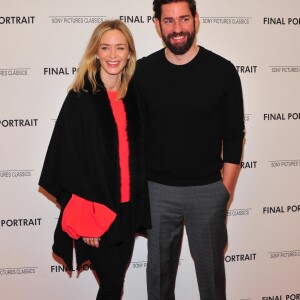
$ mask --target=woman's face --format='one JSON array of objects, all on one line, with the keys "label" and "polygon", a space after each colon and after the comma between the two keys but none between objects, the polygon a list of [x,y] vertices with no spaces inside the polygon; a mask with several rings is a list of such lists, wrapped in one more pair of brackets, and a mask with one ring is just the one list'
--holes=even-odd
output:
[{"label": "woman's face", "polygon": [[110,30],[105,32],[102,37],[100,41],[99,47],[97,53],[97,58],[99,59],[101,67],[101,76],[102,78],[108,75],[112,75],[121,76],[122,71],[125,67],[130,56],[129,46],[125,36],[121,31],[117,30]]}]

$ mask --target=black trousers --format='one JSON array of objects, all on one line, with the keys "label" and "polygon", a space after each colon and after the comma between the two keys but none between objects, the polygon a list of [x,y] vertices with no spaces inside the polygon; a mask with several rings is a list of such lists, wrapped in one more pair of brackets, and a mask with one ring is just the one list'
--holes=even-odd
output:
[{"label": "black trousers", "polygon": [[130,228],[130,217],[129,203],[122,204],[121,216],[124,239],[121,243],[114,245],[105,245],[100,243],[99,248],[90,247],[90,260],[99,280],[100,285],[96,300],[120,300],[122,294],[124,282],[125,274],[132,254],[134,242],[134,234]]}]

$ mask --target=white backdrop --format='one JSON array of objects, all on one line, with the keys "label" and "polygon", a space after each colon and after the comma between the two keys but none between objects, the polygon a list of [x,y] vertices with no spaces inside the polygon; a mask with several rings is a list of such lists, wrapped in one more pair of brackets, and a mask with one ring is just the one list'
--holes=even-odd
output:
[{"label": "white backdrop", "polygon": [[[127,22],[134,36],[139,58],[161,48],[162,44],[156,33],[152,20],[152,0],[73,1],[1,0],[0,7],[0,172],[0,298],[6,300],[94,299],[97,292],[97,283],[87,263],[78,278],[75,271],[71,277],[53,256],[51,250],[53,233],[59,212],[58,206],[38,191],[38,181],[43,161],[56,118],[73,77],[73,73],[82,55],[92,31],[98,23],[107,18],[119,18]],[[198,10],[202,20],[197,43],[233,61],[239,71],[243,86],[245,110],[246,140],[242,168],[234,196],[228,211],[228,248],[225,255],[228,300],[260,299],[265,300],[288,299],[293,300],[300,299],[300,239],[299,235],[300,217],[299,181],[300,169],[300,107],[299,103],[300,81],[300,0],[276,0],[254,1],[230,0],[198,0]],[[146,240],[139,236],[126,279],[124,300],[137,300],[146,299],[146,288],[145,273],[147,260]],[[193,264],[185,235],[176,285],[176,299],[194,300],[199,298]]]}]

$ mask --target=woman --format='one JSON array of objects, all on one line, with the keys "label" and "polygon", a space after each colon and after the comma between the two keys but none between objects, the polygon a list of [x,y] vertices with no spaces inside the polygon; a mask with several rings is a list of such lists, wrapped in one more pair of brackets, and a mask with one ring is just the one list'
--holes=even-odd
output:
[{"label": "woman", "polygon": [[82,264],[86,259],[90,259],[100,282],[100,288],[96,299],[120,299],[122,293],[124,277],[132,253],[135,231],[149,228],[150,222],[147,188],[143,167],[142,132],[140,114],[131,80],[136,65],[136,53],[132,36],[125,24],[118,20],[103,21],[93,32],[77,74],[60,112],[47,152],[39,184],[47,191],[55,197],[61,206],[61,212],[55,232],[53,249],[54,253],[63,258],[68,268],[72,269],[72,246],[75,239],[77,265]]}]

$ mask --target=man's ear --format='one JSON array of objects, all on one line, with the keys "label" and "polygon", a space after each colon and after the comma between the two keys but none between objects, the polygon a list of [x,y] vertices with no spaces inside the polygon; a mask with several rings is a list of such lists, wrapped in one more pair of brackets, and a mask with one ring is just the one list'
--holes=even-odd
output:
[{"label": "man's ear", "polygon": [[162,36],[161,32],[160,21],[159,19],[155,18],[154,17],[154,21],[156,29],[156,30],[160,37]]},{"label": "man's ear", "polygon": [[196,12],[196,14],[194,18],[195,22],[196,33],[198,33],[200,26],[200,18],[198,12]]}]

